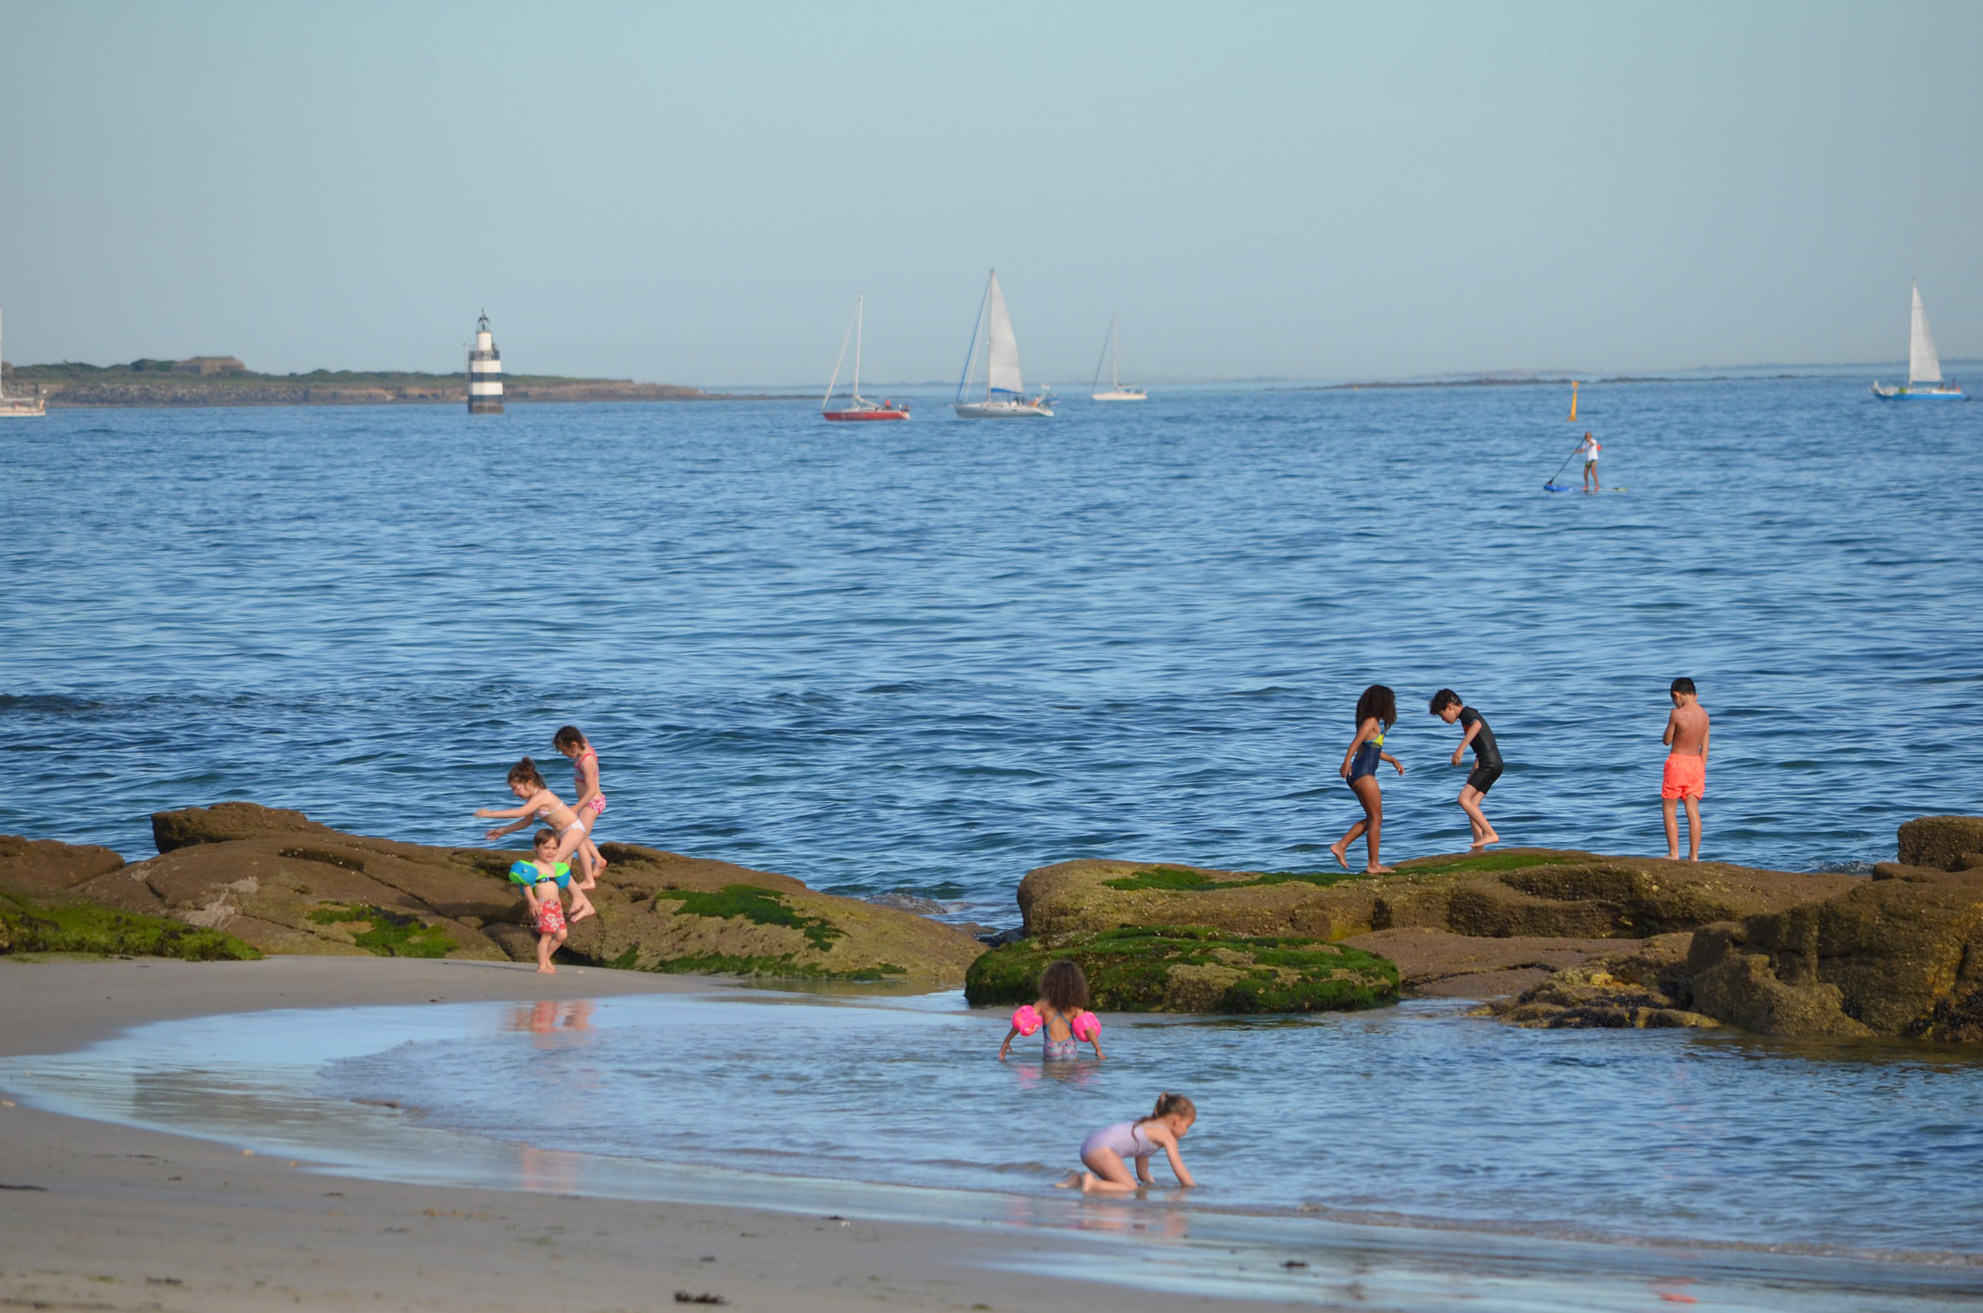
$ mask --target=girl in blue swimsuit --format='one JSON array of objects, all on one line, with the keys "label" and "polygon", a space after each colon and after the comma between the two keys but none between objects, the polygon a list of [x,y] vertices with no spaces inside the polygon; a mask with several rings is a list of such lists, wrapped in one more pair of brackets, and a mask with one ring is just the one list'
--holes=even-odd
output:
[{"label": "girl in blue swimsuit", "polygon": [[1364,872],[1375,875],[1392,869],[1382,865],[1379,856],[1382,819],[1382,797],[1377,775],[1380,762],[1390,762],[1402,776],[1405,767],[1392,755],[1383,751],[1384,734],[1397,720],[1394,690],[1382,685],[1372,685],[1360,696],[1356,711],[1357,731],[1339,770],[1363,807],[1365,813],[1329,851],[1347,871],[1346,849],[1358,836],[1367,835],[1368,860]]}]

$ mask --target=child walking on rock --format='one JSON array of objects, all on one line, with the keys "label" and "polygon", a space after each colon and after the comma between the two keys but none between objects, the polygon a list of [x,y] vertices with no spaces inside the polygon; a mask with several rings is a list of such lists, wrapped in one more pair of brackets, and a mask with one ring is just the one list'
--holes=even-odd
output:
[{"label": "child walking on rock", "polygon": [[1466,729],[1461,742],[1451,756],[1452,765],[1459,766],[1465,751],[1471,745],[1475,764],[1458,794],[1458,802],[1468,818],[1472,833],[1470,852],[1479,853],[1486,846],[1499,842],[1500,838],[1486,818],[1480,804],[1505,767],[1492,731],[1485,719],[1474,708],[1466,706],[1452,689],[1442,687],[1431,699],[1430,712],[1448,724],[1458,722]]},{"label": "child walking on rock", "polygon": [[1367,834],[1367,874],[1381,874],[1392,869],[1381,865],[1382,792],[1376,776],[1380,762],[1390,762],[1401,776],[1405,769],[1395,757],[1383,750],[1384,736],[1397,718],[1394,690],[1384,685],[1371,685],[1360,697],[1356,708],[1357,731],[1339,770],[1366,813],[1329,851],[1347,871],[1346,849],[1356,838]]}]

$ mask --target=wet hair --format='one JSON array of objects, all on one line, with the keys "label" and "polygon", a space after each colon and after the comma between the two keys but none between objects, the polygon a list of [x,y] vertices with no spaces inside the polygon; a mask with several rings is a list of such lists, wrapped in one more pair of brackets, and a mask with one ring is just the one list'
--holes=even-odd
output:
[{"label": "wet hair", "polygon": [[1196,1106],[1189,1097],[1164,1091],[1158,1096],[1152,1114],[1137,1121],[1139,1125],[1143,1122],[1161,1119],[1174,1114],[1182,1115],[1189,1121],[1196,1121]]},{"label": "wet hair", "polygon": [[533,760],[526,755],[508,771],[507,782],[511,785],[526,784],[535,789],[543,789],[547,787]]},{"label": "wet hair", "polygon": [[542,828],[536,832],[532,839],[533,849],[541,848],[548,843],[555,846],[558,840],[558,834],[549,828]]},{"label": "wet hair", "polygon": [[1690,678],[1680,677],[1673,680],[1670,689],[1670,693],[1689,695],[1696,695],[1696,688],[1694,683]]},{"label": "wet hair", "polygon": [[1073,959],[1059,959],[1048,965],[1041,974],[1038,981],[1039,995],[1057,1011],[1063,1013],[1077,1013],[1090,1003],[1090,990],[1080,966]]},{"label": "wet hair", "polygon": [[1365,719],[1377,718],[1387,731],[1397,720],[1395,695],[1392,689],[1383,685],[1370,685],[1357,700],[1356,721],[1359,728]]},{"label": "wet hair", "polygon": [[1438,715],[1449,706],[1462,704],[1462,700],[1456,692],[1449,688],[1442,688],[1433,695],[1430,702],[1429,710],[1431,714]]},{"label": "wet hair", "polygon": [[575,726],[565,725],[555,732],[553,740],[554,748],[561,750],[568,748],[580,748],[588,745],[585,735]]}]

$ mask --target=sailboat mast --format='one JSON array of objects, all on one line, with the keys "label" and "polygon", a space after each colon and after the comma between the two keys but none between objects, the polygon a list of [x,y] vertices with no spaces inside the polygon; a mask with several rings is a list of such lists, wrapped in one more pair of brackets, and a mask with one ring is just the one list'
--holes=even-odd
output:
[{"label": "sailboat mast", "polygon": [[859,386],[864,314],[864,293],[857,297],[857,308],[855,338],[855,358],[852,385],[853,397],[856,402],[860,401]]},{"label": "sailboat mast", "polygon": [[[991,284],[988,280],[987,288],[981,300],[981,306],[974,324],[970,340],[970,347],[966,363],[960,377],[956,399],[959,403],[965,400],[968,383],[973,371],[979,343],[978,332],[983,323],[986,305],[989,299]],[[995,269],[992,276],[995,281]]]},{"label": "sailboat mast", "polygon": [[1119,348],[1118,331],[1119,317],[1112,316],[1110,339],[1110,347],[1112,390],[1120,391],[1118,352]]}]

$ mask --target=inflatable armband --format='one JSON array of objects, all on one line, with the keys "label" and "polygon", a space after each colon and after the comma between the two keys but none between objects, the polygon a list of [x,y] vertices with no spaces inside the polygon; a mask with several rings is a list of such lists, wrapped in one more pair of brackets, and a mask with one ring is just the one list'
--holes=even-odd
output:
[{"label": "inflatable armband", "polygon": [[1093,1012],[1084,1011],[1074,1019],[1071,1029],[1076,1039],[1085,1042],[1092,1042],[1099,1034],[1102,1025]]},{"label": "inflatable armband", "polygon": [[1043,1020],[1034,1005],[1021,1005],[1012,1014],[1011,1025],[1023,1036],[1030,1036],[1039,1030]]}]

